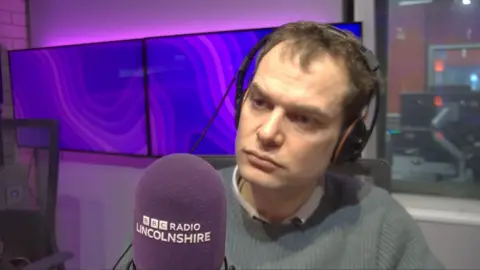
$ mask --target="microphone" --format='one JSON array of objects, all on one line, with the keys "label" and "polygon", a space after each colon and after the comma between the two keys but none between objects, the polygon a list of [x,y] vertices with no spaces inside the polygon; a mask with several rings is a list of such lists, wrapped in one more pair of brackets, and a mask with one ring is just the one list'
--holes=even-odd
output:
[{"label": "microphone", "polygon": [[198,157],[188,154],[173,154],[162,158],[156,161],[146,169],[144,176],[140,180],[135,190],[134,211],[133,264],[135,269],[172,269],[195,270],[220,270],[224,262],[225,254],[226,222],[226,194],[221,176],[210,164]]}]

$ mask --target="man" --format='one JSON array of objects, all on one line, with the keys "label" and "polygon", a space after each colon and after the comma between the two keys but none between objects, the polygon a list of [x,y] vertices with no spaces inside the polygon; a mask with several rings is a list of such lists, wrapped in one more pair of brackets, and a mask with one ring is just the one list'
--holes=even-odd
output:
[{"label": "man", "polygon": [[240,118],[236,142],[237,166],[221,170],[228,192],[227,244],[227,257],[229,264],[239,269],[439,269],[444,268],[431,252],[417,224],[399,204],[385,192],[359,180],[325,173],[343,127],[357,117],[370,96],[375,77],[367,68],[360,53],[360,42],[352,36],[342,37],[333,33],[324,26],[313,22],[297,22],[284,25],[277,29],[259,55],[256,72],[245,96]]}]

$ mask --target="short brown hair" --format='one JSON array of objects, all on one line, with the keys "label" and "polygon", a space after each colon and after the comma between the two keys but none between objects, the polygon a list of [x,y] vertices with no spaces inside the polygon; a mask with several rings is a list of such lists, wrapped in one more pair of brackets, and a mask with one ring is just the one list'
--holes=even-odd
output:
[{"label": "short brown hair", "polygon": [[326,25],[314,22],[306,21],[299,21],[286,24],[276,29],[270,36],[268,41],[259,53],[257,63],[274,47],[282,42],[286,42],[292,57],[300,57],[300,64],[302,69],[307,70],[313,60],[318,59],[319,54],[326,53],[337,59],[344,61],[351,87],[350,92],[344,102],[345,125],[355,120],[361,113],[363,109],[370,99],[377,80],[376,74],[369,69],[363,57],[361,49],[362,43],[351,33],[345,30],[346,36],[344,37],[335,33]]}]

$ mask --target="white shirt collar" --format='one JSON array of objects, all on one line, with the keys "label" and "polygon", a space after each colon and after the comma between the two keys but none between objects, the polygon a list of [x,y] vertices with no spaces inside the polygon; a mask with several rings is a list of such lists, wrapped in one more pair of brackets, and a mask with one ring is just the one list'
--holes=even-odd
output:
[{"label": "white shirt collar", "polygon": [[[312,215],[317,208],[323,195],[323,189],[321,186],[317,186],[311,196],[303,206],[291,217],[282,222],[287,224],[291,222],[292,220],[298,218],[303,224]],[[259,214],[254,207],[247,202],[241,195],[238,185],[239,180],[238,169],[236,165],[233,174],[232,181],[233,191],[236,197],[240,204],[249,215],[253,218],[259,219],[263,221],[269,222]]]}]

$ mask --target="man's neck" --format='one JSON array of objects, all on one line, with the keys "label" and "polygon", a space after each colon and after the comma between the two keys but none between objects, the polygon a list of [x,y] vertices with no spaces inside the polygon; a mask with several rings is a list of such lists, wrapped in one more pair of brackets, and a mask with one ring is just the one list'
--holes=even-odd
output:
[{"label": "man's neck", "polygon": [[242,197],[264,218],[273,223],[279,223],[284,221],[289,218],[293,217],[298,210],[305,204],[307,200],[311,197],[317,183],[312,183],[312,186],[298,188],[296,190],[290,187],[286,190],[276,189],[274,190],[254,185],[247,181],[243,180],[243,183],[240,192]]}]

